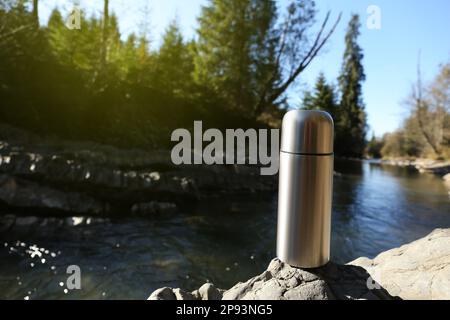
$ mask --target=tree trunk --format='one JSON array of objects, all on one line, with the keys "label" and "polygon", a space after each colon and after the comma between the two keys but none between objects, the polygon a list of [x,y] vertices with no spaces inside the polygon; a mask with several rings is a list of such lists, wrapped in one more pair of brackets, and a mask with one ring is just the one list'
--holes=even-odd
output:
[{"label": "tree trunk", "polygon": [[39,21],[38,4],[38,0],[33,0],[33,7],[32,12],[34,20],[37,25],[39,25]]},{"label": "tree trunk", "polygon": [[102,41],[102,46],[101,59],[102,69],[104,68],[106,64],[107,48],[108,35],[109,21],[109,0],[104,0],[103,24]]}]

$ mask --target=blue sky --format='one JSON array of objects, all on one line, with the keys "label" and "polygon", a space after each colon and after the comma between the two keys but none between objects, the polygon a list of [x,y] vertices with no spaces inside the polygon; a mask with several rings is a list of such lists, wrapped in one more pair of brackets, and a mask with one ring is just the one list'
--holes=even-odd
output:
[{"label": "blue sky", "polygon": [[[424,78],[429,81],[437,74],[440,64],[450,60],[450,1],[446,0],[394,0],[316,0],[319,12],[318,21],[324,16],[327,10],[331,10],[335,17],[341,11],[343,15],[343,20],[322,53],[301,76],[298,85],[289,92],[291,106],[298,105],[304,90],[313,86],[318,73],[323,71],[328,79],[335,82],[339,73],[344,49],[344,38],[346,26],[352,12],[360,14],[362,24],[360,44],[364,50],[365,57],[363,62],[367,78],[364,87],[364,96],[370,129],[378,135],[395,130],[407,114],[407,109],[403,103],[416,76],[416,69],[419,53],[421,53],[421,65]],[[186,37],[195,36],[196,18],[200,12],[201,5],[208,0],[111,0],[111,6],[120,19],[122,33],[126,34],[133,31],[138,31],[145,24],[155,47],[159,44],[160,36],[171,19],[177,18]],[[42,0],[40,7],[41,18],[44,23],[52,8],[56,6],[64,10],[69,9],[74,1],[62,0]],[[381,29],[368,29],[365,23],[368,17],[367,8],[371,5],[377,5],[381,11]],[[80,5],[93,14],[101,14],[103,0],[79,0]],[[284,7],[289,0],[279,0],[280,8]]]}]

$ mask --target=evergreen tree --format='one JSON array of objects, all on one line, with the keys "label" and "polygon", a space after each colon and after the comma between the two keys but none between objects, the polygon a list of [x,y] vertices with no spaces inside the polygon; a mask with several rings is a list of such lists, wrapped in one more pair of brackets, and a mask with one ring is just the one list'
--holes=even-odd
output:
[{"label": "evergreen tree", "polygon": [[194,69],[193,62],[193,57],[188,45],[184,41],[180,29],[176,20],[174,20],[167,28],[163,36],[162,43],[157,56],[157,77],[161,91],[177,96],[186,96],[189,92],[189,88],[192,82],[192,74]]},{"label": "evergreen tree", "polygon": [[47,134],[54,134],[77,139],[88,139],[121,145],[167,144],[167,135],[175,128],[192,124],[193,120],[201,118],[214,127],[247,127],[260,125],[260,120],[274,125],[283,111],[278,108],[285,99],[284,93],[297,77],[310,63],[334,30],[326,33],[328,14],[315,39],[309,40],[306,35],[315,20],[314,0],[292,0],[283,19],[278,19],[276,3],[270,0],[209,0],[199,19],[198,40],[185,41],[175,21],[167,27],[160,49],[151,50],[145,32],[139,36],[131,35],[124,42],[120,36],[118,19],[110,9],[110,0],[103,0],[102,17],[88,17],[81,11],[81,29],[71,29],[66,26],[66,18],[56,8],[52,13],[47,26],[40,26],[37,20],[39,0],[0,0],[0,117],[3,121]]},{"label": "evergreen tree", "polygon": [[230,109],[241,112],[243,116],[253,116],[253,109],[257,100],[257,92],[262,86],[261,81],[267,78],[268,65],[272,64],[274,59],[271,47],[271,32],[277,18],[275,2],[268,0],[211,0],[202,10],[199,20],[200,25],[198,31],[199,38],[196,46],[197,54],[195,58],[195,77],[197,82],[210,88],[223,99]]},{"label": "evergreen tree", "polygon": [[330,16],[329,11],[314,39],[309,39],[310,29],[313,25],[316,13],[314,0],[291,0],[283,17],[279,20],[276,3],[270,0],[211,0],[203,8],[199,20],[198,38],[195,62],[195,80],[221,99],[231,110],[238,111],[242,116],[253,119],[268,115],[269,122],[272,113],[276,116],[285,101],[285,93],[316,56],[334,31],[340,20],[340,15],[330,30],[326,31]]},{"label": "evergreen tree", "polygon": [[314,93],[306,92],[303,99],[302,108],[309,110],[322,110],[327,112],[331,114],[335,122],[338,120],[338,110],[337,106],[335,90],[332,85],[328,84],[323,73],[320,73],[318,78],[314,89]]},{"label": "evergreen tree", "polygon": [[353,157],[362,157],[364,152],[366,141],[366,117],[365,108],[362,97],[362,84],[365,79],[365,75],[362,63],[363,56],[362,49],[357,42],[360,32],[360,23],[358,15],[353,15],[350,21],[345,38],[345,42],[346,46],[344,54],[344,59],[341,73],[339,77],[339,86],[341,95],[340,108],[340,116],[337,133],[336,148],[341,155]]},{"label": "evergreen tree", "polygon": [[371,157],[372,158],[378,159],[382,157],[381,151],[383,147],[383,142],[381,139],[377,139],[374,133],[373,132],[371,140],[367,143],[367,147],[366,152],[367,156]]}]

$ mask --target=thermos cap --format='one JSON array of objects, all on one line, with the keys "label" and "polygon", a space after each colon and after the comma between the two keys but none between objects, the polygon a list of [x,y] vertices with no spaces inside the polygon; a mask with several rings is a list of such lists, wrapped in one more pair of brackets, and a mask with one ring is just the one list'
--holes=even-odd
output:
[{"label": "thermos cap", "polygon": [[295,154],[318,155],[333,154],[334,128],[333,118],[327,112],[315,110],[293,110],[286,113],[283,119],[282,128],[281,151]]}]

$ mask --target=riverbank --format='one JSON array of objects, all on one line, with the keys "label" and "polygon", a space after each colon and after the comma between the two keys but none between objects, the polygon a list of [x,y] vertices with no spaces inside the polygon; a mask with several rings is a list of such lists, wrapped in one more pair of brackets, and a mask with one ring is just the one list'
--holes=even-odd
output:
[{"label": "riverbank", "polygon": [[[176,213],[132,214],[125,212],[117,216],[75,215],[63,218],[59,215],[49,215],[47,208],[37,212],[32,208],[19,215],[4,209],[0,215],[0,295],[1,299],[23,299],[31,291],[30,299],[146,299],[153,290],[163,287],[183,288],[191,293],[207,281],[227,290],[239,282],[244,282],[266,269],[275,252],[277,211],[276,192],[269,195],[220,196],[200,199],[193,205],[179,204]],[[440,179],[430,174],[423,175],[397,167],[373,165],[366,161],[354,162],[336,160],[336,170],[343,175],[334,179],[334,197],[331,252],[333,261],[341,266],[361,256],[374,257],[380,253],[422,237],[437,228],[450,228],[450,204],[447,190]],[[66,267],[74,264],[82,266],[83,290],[73,290],[66,294],[58,284],[66,279]],[[25,250],[34,245],[49,251],[44,265],[36,255],[33,259]],[[49,254],[61,251],[61,255],[53,257]]]},{"label": "riverbank", "polygon": [[44,138],[4,124],[0,126],[0,207],[9,212],[19,213],[23,212],[37,214],[44,212],[48,215],[65,216],[81,215],[89,216],[134,215],[148,215],[177,212],[181,208],[206,198],[221,195],[259,195],[276,191],[277,181],[275,176],[261,176],[259,168],[255,166],[225,166],[217,165],[207,166],[185,165],[177,166],[172,163],[169,150],[120,149],[115,147],[80,141],[68,141],[55,138]]},{"label": "riverbank", "polygon": [[396,159],[386,159],[380,160],[380,163],[384,165],[390,165],[404,167],[409,167],[417,169],[420,173],[430,173],[438,175],[443,177],[450,172],[450,161],[441,160],[425,159],[403,159],[400,158]]},{"label": "riverbank", "polygon": [[339,265],[332,262],[321,268],[305,270],[291,267],[277,259],[272,260],[267,270],[243,283],[239,283],[228,290],[216,289],[213,284],[208,283],[193,292],[188,292],[181,289],[163,288],[156,290],[150,295],[149,300],[321,300],[383,300],[404,299],[443,300],[450,299],[450,229],[437,229],[424,238],[391,250],[382,253],[373,259],[359,258],[345,265]]}]

